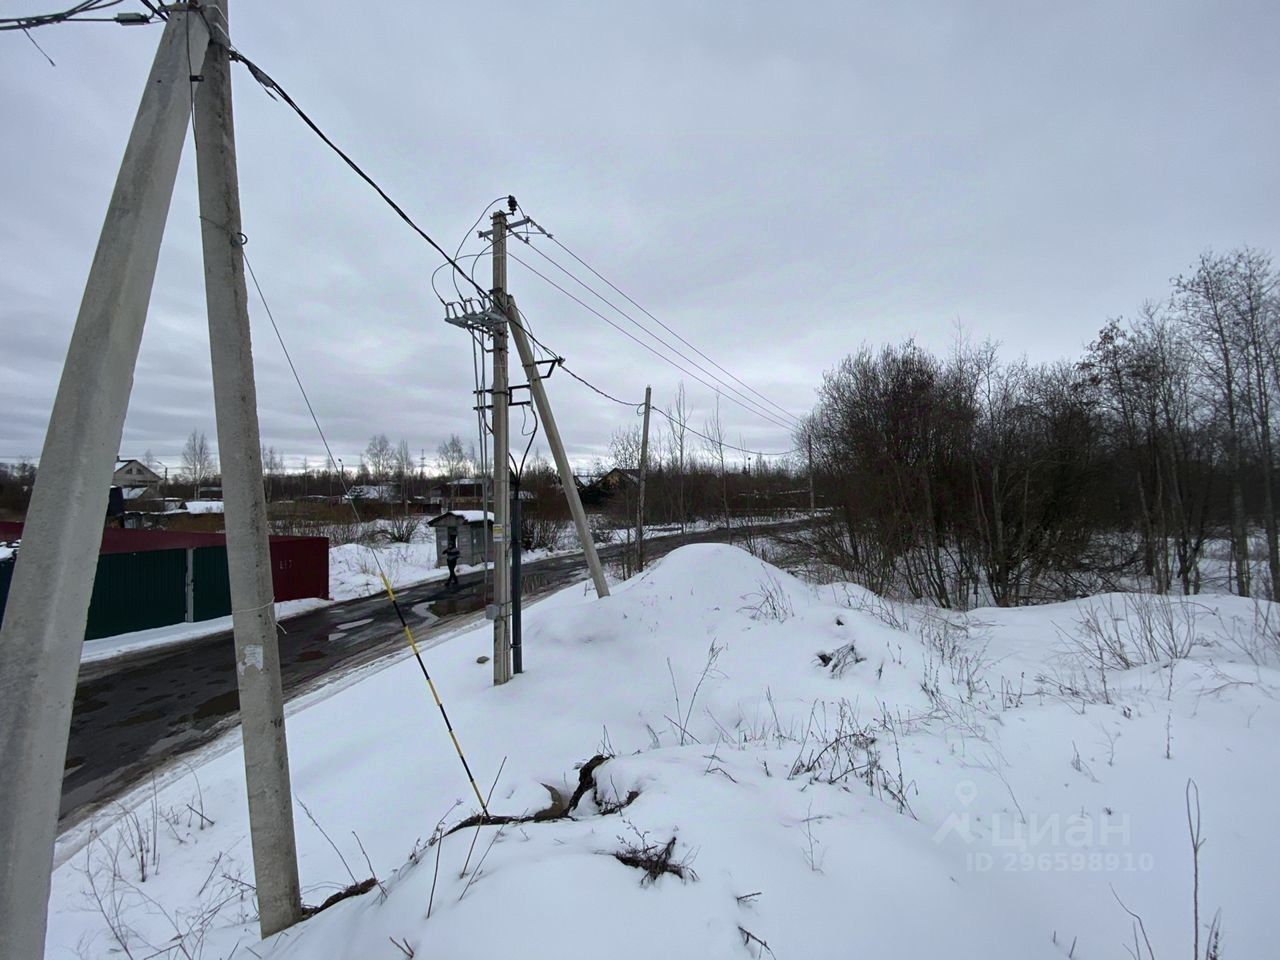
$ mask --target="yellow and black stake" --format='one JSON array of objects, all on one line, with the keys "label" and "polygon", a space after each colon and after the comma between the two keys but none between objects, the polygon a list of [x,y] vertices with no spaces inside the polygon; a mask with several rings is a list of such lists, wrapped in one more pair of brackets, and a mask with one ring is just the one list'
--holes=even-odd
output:
[{"label": "yellow and black stake", "polygon": [[449,735],[486,819],[490,816],[486,802],[475,780],[450,721],[444,706],[419,650],[412,632],[400,609],[395,593],[385,573],[381,573],[381,579],[402,627],[405,636],[431,692],[434,700],[440,712]]}]

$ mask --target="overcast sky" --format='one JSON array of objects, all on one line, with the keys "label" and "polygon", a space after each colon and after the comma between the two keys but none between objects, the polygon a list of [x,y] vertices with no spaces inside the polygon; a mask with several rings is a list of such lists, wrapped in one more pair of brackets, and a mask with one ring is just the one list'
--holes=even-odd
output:
[{"label": "overcast sky", "polygon": [[[1076,355],[1109,316],[1132,313],[1205,249],[1250,244],[1274,250],[1280,215],[1280,5],[1260,2],[836,2],[462,3],[233,2],[232,38],[451,251],[492,199],[513,192],[526,211],[619,287],[728,370],[794,415],[810,409],[823,370],[860,345],[909,337],[945,351],[959,322],[973,337],[1001,341],[1005,355],[1047,360]],[[233,76],[246,248],[336,452],[351,465],[374,432],[428,454],[451,432],[475,439],[470,340],[445,322],[428,280],[441,261],[287,110],[237,67]],[[69,23],[32,32],[57,65],[53,68],[22,32],[0,33],[0,457],[38,456],[70,333],[117,168],[161,28]],[[120,453],[138,457],[147,449],[173,464],[192,429],[215,435],[191,142],[173,201]],[[537,335],[615,397],[668,403],[684,378],[699,427],[715,397],[512,262],[509,282]],[[262,439],[297,462],[323,452],[256,298],[251,296]],[[549,388],[571,456],[585,463],[635,416],[558,374]],[[790,447],[787,431],[724,401],[728,436],[756,449]],[[0,0],[5,15],[65,6]],[[517,243],[512,251],[546,272],[546,263]],[[598,287],[603,286],[552,246],[543,246]],[[481,252],[473,232],[463,252]]]}]

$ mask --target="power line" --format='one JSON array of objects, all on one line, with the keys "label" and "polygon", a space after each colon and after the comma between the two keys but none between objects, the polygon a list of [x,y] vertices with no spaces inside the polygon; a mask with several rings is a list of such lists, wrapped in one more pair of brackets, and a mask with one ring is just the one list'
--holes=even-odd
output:
[{"label": "power line", "polygon": [[[544,235],[613,290],[695,353],[764,403],[766,409],[799,424],[799,419],[777,403],[755,389],[728,370],[628,295],[554,236]],[[585,284],[556,261],[532,244],[528,244],[534,251],[558,268],[634,324],[694,365],[718,382],[723,383],[721,379],[647,329],[645,326]],[[729,389],[748,399],[729,384],[723,384]]]},{"label": "power line", "polygon": [[[682,365],[664,355],[651,345],[640,339],[549,277],[514,254],[509,253],[510,257],[591,313],[663,361],[669,364],[700,383],[715,393],[722,393],[719,389]],[[726,399],[734,403],[747,412],[762,419],[783,430],[791,431],[793,427],[772,415],[749,406],[732,395],[725,395]]]},{"label": "power line", "polygon": [[145,25],[163,18],[157,10],[143,0],[150,13],[119,13],[112,16],[97,17],[88,15],[122,4],[125,0],[85,0],[67,9],[52,13],[0,18],[0,31],[17,30],[27,31],[33,28],[71,22],[112,22],[124,25]]},{"label": "power line", "polygon": [[[662,346],[692,365],[700,372],[711,378],[718,387],[722,387],[738,397],[752,408],[759,410],[761,414],[776,418],[776,414],[731,385],[676,347],[669,343],[601,294],[555,260],[529,243],[530,248],[540,256],[631,323]],[[781,416],[788,417],[793,416],[780,408]]]},{"label": "power line", "polygon": [[747,449],[706,435],[681,422],[661,408],[655,406],[650,409],[671,422],[673,426],[678,427],[708,442],[737,452],[760,457],[779,457],[788,456],[799,452],[799,448],[777,452],[769,452]]},{"label": "power line", "polygon": [[[304,123],[387,203],[415,232],[438,252],[457,276],[462,276],[487,303],[488,294],[458,262],[459,258],[451,256],[433,239],[357,164],[321,130],[278,83],[253,62],[233,47],[228,39],[212,40],[225,46],[231,58],[244,64],[270,97],[276,94],[302,119]],[[634,407],[639,405],[615,397],[576,373],[566,365],[563,357],[540,341],[526,325],[519,320],[511,318],[510,322],[521,328],[535,345],[551,358],[570,376],[603,397],[621,405]],[[446,303],[432,283],[433,289],[441,303]],[[482,253],[473,258],[473,270],[479,258]],[[489,204],[486,210],[499,200]]]},{"label": "power line", "polygon": [[[402,612],[394,591],[375,549],[371,551],[384,587],[417,663],[443,719],[444,724],[486,820],[490,817],[487,803],[479,789],[433,680],[423,659],[412,632]],[[333,466],[338,465],[276,322],[244,249],[246,240],[241,233],[236,238],[246,267],[310,415]],[[339,469],[339,481],[357,522],[363,522],[346,481],[345,471]]]},{"label": "power line", "polygon": [[56,63],[49,54],[48,54],[31,33],[29,29],[23,28],[24,34],[35,47],[44,57],[48,61],[51,66],[56,67]]},{"label": "power line", "polygon": [[[454,253],[455,259],[459,259],[463,248],[472,232],[495,205],[506,200],[508,196],[501,196],[488,203],[473,223],[464,233]],[[480,254],[475,255],[470,275],[473,285],[475,285],[474,272],[478,259],[492,246],[491,242]],[[455,290],[460,298],[462,297],[461,291],[457,286],[456,274],[453,278]]]},{"label": "power line", "polygon": [[[278,95],[329,148],[333,151],[390,206],[407,225],[441,255],[457,276],[463,277],[483,299],[488,300],[488,294],[458,262],[458,257],[452,257],[408,215],[403,208],[344,151],[334,143],[278,83],[253,62],[233,47],[228,39],[218,41],[225,46],[231,59],[239,61],[247,67],[254,78],[270,96]],[[563,357],[540,341],[522,321],[510,317],[510,322],[521,328],[529,337],[531,341],[541,349],[572,378],[606,399],[623,406],[638,408],[640,404],[622,400],[599,387],[567,366]],[[572,299],[666,362],[671,364],[715,392],[720,392],[700,377],[659,353],[647,344],[637,338],[531,266],[518,258],[513,256],[520,263]],[[772,417],[746,406],[730,396],[726,397],[749,412],[762,417],[780,428],[790,430],[789,426]],[[441,302],[445,301],[432,286]],[[756,452],[742,450],[749,453]]]},{"label": "power line", "polygon": [[[363,180],[367,183],[406,224],[444,258],[454,271],[474,287],[482,299],[488,300],[488,293],[475,282],[451,256],[390,197],[388,193],[320,128],[278,83],[253,62],[234,48],[227,37],[223,40],[212,39],[211,42],[220,43],[226,48],[231,59],[243,63],[257,82],[274,98],[276,94],[294,111],[305,124]],[[210,25],[211,38],[214,34]],[[439,298],[444,305],[443,298]]]}]

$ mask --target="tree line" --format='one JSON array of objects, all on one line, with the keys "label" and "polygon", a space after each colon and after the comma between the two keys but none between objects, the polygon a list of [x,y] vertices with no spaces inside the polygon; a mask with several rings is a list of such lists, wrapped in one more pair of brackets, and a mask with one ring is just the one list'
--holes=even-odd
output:
[{"label": "tree line", "polygon": [[1276,277],[1267,253],[1248,248],[1201,256],[1187,273],[1174,278],[1164,299],[1145,304],[1135,317],[1108,321],[1079,359],[1052,363],[1002,362],[995,345],[961,342],[946,356],[936,356],[910,340],[876,350],[865,346],[824,375],[815,408],[796,439],[812,446],[822,501],[832,509],[815,546],[824,561],[876,590],[897,590],[953,608],[980,602],[1010,605],[1141,583],[1159,592],[1197,593],[1219,575],[1235,593],[1280,598],[1275,446],[1276,412],[1280,402],[1280,317]]}]

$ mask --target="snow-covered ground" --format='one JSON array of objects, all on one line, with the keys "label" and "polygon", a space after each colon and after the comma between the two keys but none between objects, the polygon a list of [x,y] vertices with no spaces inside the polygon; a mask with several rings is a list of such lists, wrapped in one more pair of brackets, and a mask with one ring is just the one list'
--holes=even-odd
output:
[{"label": "snow-covered ground", "polygon": [[[47,957],[252,956],[276,958],[547,957],[584,953],[612,958],[799,957],[1100,958],[1134,951],[1136,913],[1157,958],[1192,954],[1194,865],[1187,815],[1189,781],[1199,793],[1199,949],[1220,909],[1223,956],[1272,956],[1280,838],[1272,819],[1280,778],[1273,747],[1280,730],[1280,607],[1229,597],[1172,600],[1113,595],[1051,606],[957,614],[886,602],[853,585],[812,587],[732,547],[700,544],[677,550],[599,602],[579,584],[528,608],[524,622],[526,674],[492,688],[488,630],[479,627],[424,654],[494,814],[531,815],[574,793],[582,760],[604,754],[576,808],[565,818],[466,829],[438,838],[477,807],[417,666],[406,657],[383,661],[355,681],[296,702],[288,723],[300,866],[307,903],[375,872],[379,885],[259,944],[238,733],[59,841]],[[616,855],[671,866],[655,880]]]}]

